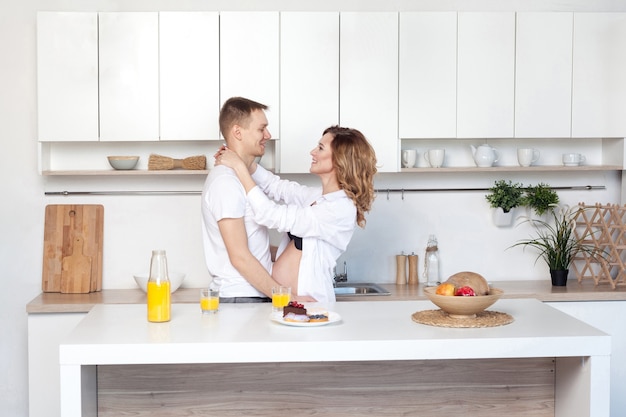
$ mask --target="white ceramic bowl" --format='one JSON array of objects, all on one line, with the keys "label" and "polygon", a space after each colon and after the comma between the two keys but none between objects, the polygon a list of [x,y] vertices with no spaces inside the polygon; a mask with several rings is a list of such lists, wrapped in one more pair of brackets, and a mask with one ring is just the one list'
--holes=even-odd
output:
[{"label": "white ceramic bowl", "polygon": [[139,159],[139,156],[107,156],[108,160],[110,164],[114,169],[119,170],[132,170],[136,165]]},{"label": "white ceramic bowl", "polygon": [[492,305],[500,298],[503,293],[502,289],[490,288],[488,295],[478,296],[449,296],[436,294],[436,287],[426,287],[423,291],[432,302],[452,317],[462,318],[475,317],[476,314],[481,312]]},{"label": "white ceramic bowl", "polygon": [[[173,272],[168,272],[170,283],[170,292],[172,293],[176,291],[181,285],[185,277],[185,273]],[[145,292],[147,292],[147,284],[149,276],[149,273],[145,273],[135,274],[133,276],[138,286]]]}]

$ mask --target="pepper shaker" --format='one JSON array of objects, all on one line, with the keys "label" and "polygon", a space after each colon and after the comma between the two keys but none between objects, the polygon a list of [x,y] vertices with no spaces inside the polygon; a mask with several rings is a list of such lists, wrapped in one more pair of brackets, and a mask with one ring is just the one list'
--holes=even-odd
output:
[{"label": "pepper shaker", "polygon": [[397,271],[396,278],[396,285],[403,285],[407,284],[406,267],[407,257],[403,251],[400,255],[396,255],[396,262],[397,266],[396,273]]},{"label": "pepper shaker", "polygon": [[417,273],[418,256],[413,251],[412,254],[408,256],[408,265],[409,269],[408,276],[408,284],[411,285],[417,285],[418,283],[418,271]]}]

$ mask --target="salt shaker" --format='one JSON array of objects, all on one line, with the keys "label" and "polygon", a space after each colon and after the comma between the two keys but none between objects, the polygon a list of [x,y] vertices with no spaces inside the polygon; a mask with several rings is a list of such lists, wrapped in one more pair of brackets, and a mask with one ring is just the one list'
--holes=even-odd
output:
[{"label": "salt shaker", "polygon": [[396,255],[396,262],[397,266],[396,273],[397,271],[396,278],[396,285],[405,285],[407,282],[406,271],[406,267],[407,257],[403,251],[400,255]]},{"label": "salt shaker", "polygon": [[424,277],[426,281],[426,286],[436,286],[440,283],[439,274],[439,262],[438,243],[435,235],[430,235],[428,241],[424,259],[425,260],[424,271]]}]

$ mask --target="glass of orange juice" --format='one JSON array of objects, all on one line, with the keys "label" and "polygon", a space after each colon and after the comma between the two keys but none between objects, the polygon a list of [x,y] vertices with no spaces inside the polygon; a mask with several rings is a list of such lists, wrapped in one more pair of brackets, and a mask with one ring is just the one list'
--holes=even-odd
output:
[{"label": "glass of orange juice", "polygon": [[272,306],[274,311],[282,311],[284,307],[288,305],[290,301],[291,291],[290,287],[278,286],[280,287],[272,287]]},{"label": "glass of orange juice", "polygon": [[201,289],[200,296],[200,304],[201,310],[203,314],[214,314],[218,312],[219,308],[219,290],[207,288],[208,289]]}]

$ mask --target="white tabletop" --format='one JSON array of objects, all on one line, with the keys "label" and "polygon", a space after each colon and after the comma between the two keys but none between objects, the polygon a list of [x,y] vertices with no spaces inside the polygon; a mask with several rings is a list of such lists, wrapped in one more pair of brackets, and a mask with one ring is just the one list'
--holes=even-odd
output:
[{"label": "white tabletop", "polygon": [[202,315],[197,304],[173,304],[171,321],[166,323],[148,323],[145,305],[96,305],[60,346],[60,364],[78,364],[236,363],[241,362],[332,361],[499,358],[554,357],[610,355],[610,336],[537,300],[529,299],[502,299],[488,309],[513,315],[514,322],[508,325],[486,328],[447,328],[418,324],[410,317],[416,311],[437,309],[430,301],[405,301],[336,303],[329,310],[341,315],[342,321],[318,327],[292,327],[270,321],[271,304],[222,304],[217,315]]}]

